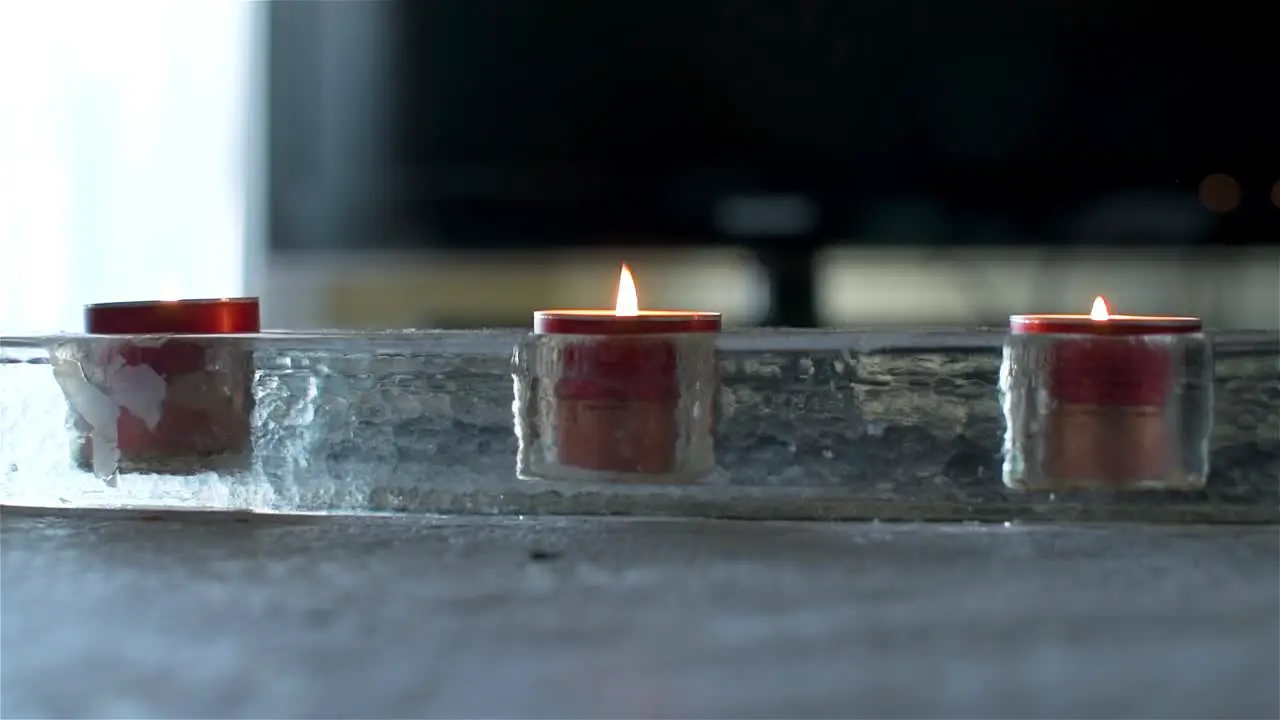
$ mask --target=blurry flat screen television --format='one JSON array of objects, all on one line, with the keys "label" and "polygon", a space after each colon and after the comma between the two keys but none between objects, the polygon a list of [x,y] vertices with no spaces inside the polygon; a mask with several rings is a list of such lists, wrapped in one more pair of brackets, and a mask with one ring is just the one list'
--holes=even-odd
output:
[{"label": "blurry flat screen television", "polygon": [[[1013,3],[867,0],[392,0],[381,2],[287,2],[269,4],[269,244],[277,250],[497,249],[615,245],[728,243],[753,248],[777,264],[803,260],[824,243],[1131,243],[1196,245],[1274,241],[1278,227],[1278,114],[1274,107],[1274,57],[1255,31],[1273,14],[1266,3],[1167,4],[1152,0]],[[1132,217],[1110,232],[1072,221],[1094,208],[1132,198]],[[947,218],[930,232],[914,233],[882,218],[917,211]]]}]

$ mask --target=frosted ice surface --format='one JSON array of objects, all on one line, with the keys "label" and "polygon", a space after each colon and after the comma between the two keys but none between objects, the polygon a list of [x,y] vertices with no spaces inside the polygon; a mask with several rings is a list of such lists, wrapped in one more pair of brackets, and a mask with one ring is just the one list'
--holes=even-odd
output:
[{"label": "frosted ice surface", "polygon": [[[719,472],[706,488],[555,487],[515,480],[516,439],[512,428],[512,349],[523,333],[515,331],[325,335],[279,334],[252,340],[256,369],[252,467],[243,471],[180,476],[121,474],[115,488],[70,463],[67,399],[54,379],[45,342],[5,339],[0,354],[0,494],[5,503],[61,505],[165,505],[296,510],[416,509],[479,512],[603,512],[656,511],[681,514],[763,515],[872,516],[947,503],[947,513],[1004,513],[1020,501],[1000,487],[1002,419],[997,390],[999,333],[875,333],[780,331],[726,333],[721,342],[722,387],[716,449]],[[1193,501],[1276,509],[1280,495],[1280,379],[1276,336],[1259,334],[1235,340],[1218,351],[1213,473],[1209,491]]]}]

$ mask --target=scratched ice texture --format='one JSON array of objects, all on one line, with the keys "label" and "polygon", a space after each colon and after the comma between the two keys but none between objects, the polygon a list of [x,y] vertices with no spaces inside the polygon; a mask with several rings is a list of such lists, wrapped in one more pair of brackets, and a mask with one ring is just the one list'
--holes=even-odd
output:
[{"label": "scratched ice texture", "polygon": [[[1103,482],[1126,484],[1134,489],[1197,490],[1206,486],[1209,467],[1209,443],[1212,430],[1213,396],[1213,370],[1211,347],[1202,333],[1092,338],[1095,346],[1152,350],[1165,356],[1169,373],[1158,424],[1163,434],[1144,448],[1134,448],[1134,437],[1130,435],[1127,461],[1137,456],[1146,456],[1146,470],[1127,470],[1116,476],[1114,463]],[[1064,338],[1050,334],[1024,333],[1007,336],[999,382],[1005,423],[1004,440],[1004,481],[1009,487],[1049,489],[1082,481],[1079,477],[1065,480],[1056,475],[1054,450],[1057,406],[1051,392],[1055,350]],[[1083,483],[1100,482],[1100,477],[1084,478]]]},{"label": "scratched ice texture", "polygon": [[[516,347],[512,368],[514,384],[513,417],[518,443],[517,473],[521,478],[573,481],[611,481],[672,484],[705,481],[716,472],[714,427],[718,390],[718,379],[716,335],[704,333],[687,333],[675,335],[653,335],[646,338],[649,343],[659,343],[671,352],[676,399],[669,408],[674,451],[667,469],[658,473],[613,472],[585,469],[561,462],[561,446],[557,425],[564,412],[564,403],[556,389],[567,371],[566,360],[571,352],[596,343],[597,339],[575,335],[542,334],[529,336]],[[626,382],[607,385],[608,392],[620,391]],[[621,433],[633,432],[632,428],[622,428]],[[608,441],[616,445],[617,437]]]},{"label": "scratched ice texture", "polygon": [[1280,521],[1280,340],[1274,332],[1216,335],[1214,467],[1205,492],[1044,497],[1008,490],[1001,483],[1003,420],[997,388],[1002,332],[873,332],[767,330],[725,333],[720,342],[722,384],[716,448],[718,470],[706,484],[694,487],[635,487],[519,481],[514,474],[512,350],[522,331],[356,333],[352,334],[273,333],[252,340],[256,367],[253,464],[247,471],[184,475],[119,474],[108,481],[76,468],[71,461],[67,403],[51,372],[50,351],[60,343],[93,343],[100,337],[4,338],[0,343],[0,502],[23,505],[137,507],[167,506],[275,511],[417,511],[495,513],[598,513],[708,515],[729,517],[997,519],[1019,517]]}]

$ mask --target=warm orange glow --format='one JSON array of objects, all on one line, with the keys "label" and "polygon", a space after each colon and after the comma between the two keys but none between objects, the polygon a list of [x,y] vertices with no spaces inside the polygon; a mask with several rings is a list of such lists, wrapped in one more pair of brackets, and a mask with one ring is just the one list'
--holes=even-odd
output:
[{"label": "warm orange glow", "polygon": [[1105,300],[1102,296],[1097,296],[1094,300],[1090,314],[1090,318],[1094,321],[1100,322],[1109,320],[1111,316]]},{"label": "warm orange glow", "polygon": [[629,268],[624,263],[621,269],[615,309],[615,316],[635,317],[639,315],[638,295],[633,276]]}]

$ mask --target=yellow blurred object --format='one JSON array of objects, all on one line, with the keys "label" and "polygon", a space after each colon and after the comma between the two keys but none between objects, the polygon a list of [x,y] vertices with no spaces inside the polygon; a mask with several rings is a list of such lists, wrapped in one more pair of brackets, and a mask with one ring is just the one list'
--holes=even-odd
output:
[{"label": "yellow blurred object", "polygon": [[325,325],[342,328],[520,326],[530,325],[533,310],[549,308],[611,309],[615,305],[620,263],[627,262],[644,280],[647,309],[679,309],[690,307],[741,315],[750,312],[750,300],[759,294],[752,279],[754,261],[733,250],[712,249],[673,253],[602,250],[589,253],[542,253],[537,256],[467,256],[454,254],[423,259],[413,264],[381,264],[331,275],[325,295]]}]

